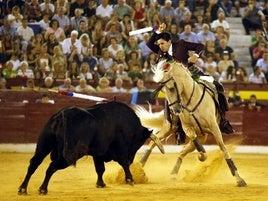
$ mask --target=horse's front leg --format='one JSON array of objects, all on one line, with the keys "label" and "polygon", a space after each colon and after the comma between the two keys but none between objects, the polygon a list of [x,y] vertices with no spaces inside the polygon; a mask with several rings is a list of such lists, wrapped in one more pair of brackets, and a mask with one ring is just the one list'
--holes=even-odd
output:
[{"label": "horse's front leg", "polygon": [[170,172],[172,178],[176,178],[176,177],[178,174],[180,167],[182,163],[183,158],[189,153],[193,152],[195,149],[195,147],[192,141],[189,141],[185,146],[184,145],[182,149],[179,153],[179,155],[175,164],[171,172],[171,174]]},{"label": "horse's front leg", "polygon": [[[176,130],[171,128],[171,123],[169,121],[165,121],[162,128],[156,135],[160,141],[161,140],[162,140],[169,136],[173,131],[174,133],[174,130]],[[140,159],[140,162],[142,166],[143,167],[147,161],[153,149],[156,145],[154,142],[154,141],[151,140],[149,144],[148,148],[144,153]]]}]

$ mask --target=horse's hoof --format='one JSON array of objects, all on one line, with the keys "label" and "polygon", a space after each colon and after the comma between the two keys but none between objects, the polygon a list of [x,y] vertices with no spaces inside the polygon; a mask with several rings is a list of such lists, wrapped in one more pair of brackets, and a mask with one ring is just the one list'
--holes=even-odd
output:
[{"label": "horse's hoof", "polygon": [[177,180],[177,174],[170,174],[170,179],[174,181]]},{"label": "horse's hoof", "polygon": [[134,181],[130,179],[126,179],[126,183],[132,186],[134,186]]},{"label": "horse's hoof", "polygon": [[27,195],[27,190],[24,188],[19,188],[18,193],[18,195]]},{"label": "horse's hoof", "polygon": [[203,152],[199,152],[198,157],[199,161],[204,162],[207,158],[207,154]]},{"label": "horse's hoof", "polygon": [[240,180],[242,181],[237,182],[237,186],[240,187],[246,187],[247,185],[247,184],[244,180]]},{"label": "horse's hoof", "polygon": [[45,189],[39,189],[39,195],[47,195],[48,191]]}]

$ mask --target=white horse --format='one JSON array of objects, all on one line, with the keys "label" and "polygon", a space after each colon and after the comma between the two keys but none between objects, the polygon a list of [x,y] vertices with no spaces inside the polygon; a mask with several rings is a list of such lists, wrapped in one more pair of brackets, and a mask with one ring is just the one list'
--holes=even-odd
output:
[{"label": "white horse", "polygon": [[[171,110],[173,122],[180,120],[182,124],[182,127],[187,136],[187,142],[180,152],[175,165],[170,175],[177,175],[183,159],[188,153],[193,152],[196,148],[199,153],[198,157],[200,161],[204,161],[207,157],[205,149],[202,145],[206,140],[208,135],[213,135],[216,141],[223,153],[229,168],[233,176],[235,176],[238,186],[242,187],[247,185],[245,181],[241,178],[235,165],[223,141],[222,134],[219,127],[220,116],[216,106],[217,102],[217,97],[213,97],[217,94],[213,92],[213,87],[208,87],[204,84],[199,83],[192,79],[191,74],[187,68],[180,63],[170,60],[162,60],[157,65],[152,67],[154,74],[154,81],[159,83],[168,102],[168,106]],[[150,129],[153,129],[159,139],[164,139],[171,134],[175,132],[177,128],[177,124],[171,123],[164,118],[164,112],[153,113],[148,111],[139,105],[135,110],[141,121],[144,126]],[[154,147],[154,143],[150,142],[148,149],[141,160],[141,163],[144,165]]]}]

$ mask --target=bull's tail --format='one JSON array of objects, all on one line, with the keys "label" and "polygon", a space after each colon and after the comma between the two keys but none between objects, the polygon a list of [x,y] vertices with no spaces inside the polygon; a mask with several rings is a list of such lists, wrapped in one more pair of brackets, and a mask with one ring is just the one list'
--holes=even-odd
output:
[{"label": "bull's tail", "polygon": [[134,108],[135,113],[136,113],[140,120],[143,126],[149,129],[149,130],[153,130],[154,134],[155,133],[162,129],[162,128],[164,121],[164,110],[163,110],[159,112],[155,112],[147,111],[144,107],[137,105]]}]

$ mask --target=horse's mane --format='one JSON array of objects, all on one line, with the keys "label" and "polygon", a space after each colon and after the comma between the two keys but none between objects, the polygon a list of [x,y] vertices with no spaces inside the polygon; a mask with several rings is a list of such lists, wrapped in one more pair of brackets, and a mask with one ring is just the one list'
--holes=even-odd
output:
[{"label": "horse's mane", "polygon": [[[163,78],[165,73],[170,72],[172,70],[174,73],[177,72],[178,69],[181,68],[187,73],[190,75],[192,75],[191,74],[187,67],[186,67],[181,63],[178,62],[174,60],[170,60],[164,59],[165,60],[160,60],[156,65],[152,65],[152,70],[154,74],[154,78],[153,76],[154,81],[158,83],[158,82],[162,81]],[[175,64],[175,69],[174,67]]]}]

